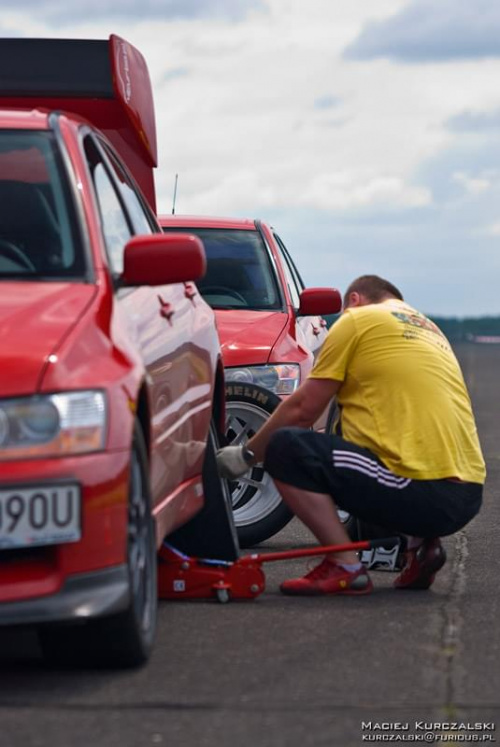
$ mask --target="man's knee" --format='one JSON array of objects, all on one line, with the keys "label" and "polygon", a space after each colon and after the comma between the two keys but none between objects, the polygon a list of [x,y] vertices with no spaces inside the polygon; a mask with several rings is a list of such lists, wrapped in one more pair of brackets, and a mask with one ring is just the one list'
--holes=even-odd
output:
[{"label": "man's knee", "polygon": [[298,441],[297,437],[302,429],[295,427],[286,427],[278,430],[271,436],[266,450],[264,468],[273,476],[273,470],[276,466],[295,458],[294,455]]}]

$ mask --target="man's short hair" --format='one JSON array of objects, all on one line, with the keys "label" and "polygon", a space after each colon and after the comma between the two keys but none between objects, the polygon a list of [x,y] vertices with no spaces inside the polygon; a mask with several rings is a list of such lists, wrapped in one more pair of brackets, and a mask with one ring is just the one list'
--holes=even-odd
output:
[{"label": "man's short hair", "polygon": [[362,294],[372,303],[379,303],[389,296],[400,300],[404,300],[402,294],[397,287],[388,281],[376,275],[363,275],[352,281],[344,295],[344,305],[346,307],[350,293],[355,292]]}]

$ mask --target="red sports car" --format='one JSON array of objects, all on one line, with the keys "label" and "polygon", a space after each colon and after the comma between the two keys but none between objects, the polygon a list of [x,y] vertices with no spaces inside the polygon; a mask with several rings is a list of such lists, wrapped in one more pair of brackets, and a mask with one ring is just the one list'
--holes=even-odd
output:
[{"label": "red sports car", "polygon": [[213,314],[193,283],[206,271],[202,241],[191,235],[164,236],[154,215],[153,168],[156,162],[155,122],[148,72],[140,52],[115,35],[109,41],[1,39],[0,45],[0,332],[0,625],[37,624],[44,653],[53,658],[95,657],[124,666],[145,662],[152,647],[156,613],[156,550],[166,535],[176,536],[179,549],[234,559],[237,549],[227,486],[218,478],[214,458],[218,434],[224,426],[223,364]]},{"label": "red sports car", "polygon": [[[160,217],[160,222],[167,235],[186,230],[203,240],[207,258],[207,273],[197,283],[201,294],[215,310],[222,347],[228,395],[226,432],[228,440],[234,443],[247,440],[262,424],[281,399],[292,393],[309,372],[327,332],[327,323],[321,316],[340,312],[341,296],[334,288],[305,288],[299,273],[283,242],[273,228],[263,221],[174,215]],[[233,509],[241,545],[251,546],[268,538],[284,526],[292,516],[283,503],[269,475],[258,465],[245,476],[232,484]]]}]

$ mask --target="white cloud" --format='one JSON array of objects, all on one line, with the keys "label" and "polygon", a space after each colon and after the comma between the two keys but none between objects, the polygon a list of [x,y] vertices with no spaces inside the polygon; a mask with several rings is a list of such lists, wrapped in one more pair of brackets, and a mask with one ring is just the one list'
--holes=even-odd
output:
[{"label": "white cloud", "polygon": [[485,175],[481,176],[472,176],[464,172],[459,172],[452,173],[452,179],[463,186],[466,191],[471,194],[479,194],[491,188],[493,182],[490,176]]},{"label": "white cloud", "polygon": [[485,234],[486,235],[495,237],[500,236],[500,222],[495,222],[485,227],[481,232]]},{"label": "white cloud", "polygon": [[[85,22],[90,17],[98,18],[102,21],[130,19],[141,20],[145,18],[162,20],[186,18],[225,18],[231,21],[240,21],[252,10],[266,10],[262,0],[207,0],[143,0],[139,3],[135,0],[87,0],[83,3],[71,3],[66,0],[46,0],[42,3],[38,0],[23,0],[22,5],[25,10],[29,10],[41,21],[45,20],[49,25],[59,26],[69,23]],[[3,10],[16,10],[21,3],[15,0],[2,0]]]},{"label": "white cloud", "polygon": [[255,211],[251,209],[257,204],[259,211],[277,209],[311,208],[329,211],[349,211],[358,208],[382,206],[386,209],[396,210],[402,208],[428,206],[431,202],[431,193],[425,188],[408,186],[398,177],[349,172],[339,173],[321,173],[303,182],[298,190],[295,181],[291,185],[285,176],[273,182],[269,180],[260,180],[253,171],[241,171],[220,179],[210,187],[190,195],[189,202],[189,212],[204,214],[224,212],[231,215],[248,214],[250,218]]},{"label": "white cloud", "polygon": [[418,207],[430,204],[431,196],[428,190],[405,185],[402,179],[392,176],[347,173],[336,173],[321,174],[314,178],[299,197],[298,204],[313,207],[317,207],[327,210],[349,210],[359,207],[374,206],[382,204],[387,208],[408,207]]}]

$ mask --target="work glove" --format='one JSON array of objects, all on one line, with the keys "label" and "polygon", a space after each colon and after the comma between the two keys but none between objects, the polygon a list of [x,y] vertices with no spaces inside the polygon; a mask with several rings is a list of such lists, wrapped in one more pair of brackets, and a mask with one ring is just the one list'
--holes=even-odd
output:
[{"label": "work glove", "polygon": [[239,477],[248,471],[254,462],[253,459],[253,453],[243,445],[228,446],[217,451],[216,458],[218,470],[221,477],[233,480]]}]

